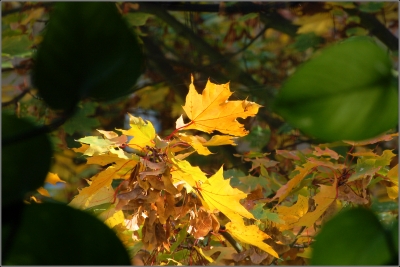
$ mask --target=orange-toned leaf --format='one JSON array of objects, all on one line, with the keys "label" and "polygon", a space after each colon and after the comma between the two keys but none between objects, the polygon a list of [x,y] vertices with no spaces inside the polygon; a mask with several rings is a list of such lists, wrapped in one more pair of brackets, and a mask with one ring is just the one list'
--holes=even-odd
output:
[{"label": "orange-toned leaf", "polygon": [[236,239],[244,243],[250,244],[260,248],[275,257],[280,258],[276,252],[272,247],[267,244],[263,242],[263,240],[271,238],[270,236],[259,229],[256,225],[252,225],[246,226],[241,222],[229,222],[226,226],[226,230]]},{"label": "orange-toned leaf", "polygon": [[328,156],[332,158],[337,160],[339,159],[339,155],[334,151],[326,147],[323,149],[322,149],[319,147],[315,147],[315,151],[313,153],[314,155],[319,156]]},{"label": "orange-toned leaf", "polygon": [[186,98],[185,106],[183,108],[186,114],[191,121],[187,124],[181,125],[183,121],[182,119],[178,120],[177,128],[183,127],[185,130],[194,129],[209,133],[216,131],[235,136],[244,136],[249,132],[243,128],[245,127],[236,120],[238,118],[246,118],[250,116],[254,116],[258,111],[261,106],[255,103],[246,100],[240,101],[228,101],[228,99],[232,93],[229,88],[229,83],[218,85],[208,81],[204,90],[201,95],[198,94],[193,84],[193,77],[189,88],[189,92]]},{"label": "orange-toned leaf", "polygon": [[56,185],[58,182],[65,183],[65,181],[61,180],[58,175],[58,174],[53,173],[49,172],[46,178],[45,182],[48,183],[53,184],[51,185]]},{"label": "orange-toned leaf", "polygon": [[45,196],[50,197],[50,194],[49,193],[45,188],[41,187],[36,190],[42,195]]},{"label": "orange-toned leaf", "polygon": [[230,136],[226,135],[216,135],[214,136],[209,140],[208,141],[204,138],[200,136],[196,136],[181,134],[179,134],[179,138],[183,141],[188,143],[201,155],[208,155],[212,154],[208,149],[207,147],[210,146],[231,145],[237,145],[234,141],[235,137]]}]

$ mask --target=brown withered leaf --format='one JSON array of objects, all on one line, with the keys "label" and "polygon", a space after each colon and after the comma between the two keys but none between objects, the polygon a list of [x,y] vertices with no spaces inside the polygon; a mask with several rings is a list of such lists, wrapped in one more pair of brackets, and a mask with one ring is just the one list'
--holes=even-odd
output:
[{"label": "brown withered leaf", "polygon": [[165,224],[166,222],[167,217],[165,217],[165,209],[164,204],[165,206],[164,200],[165,199],[161,196],[160,195],[155,203],[157,207],[157,212],[160,223]]},{"label": "brown withered leaf", "polygon": [[157,242],[157,247],[159,247],[163,246],[164,243],[168,243],[168,242],[165,230],[163,226],[160,222],[157,222],[155,225],[155,231]]},{"label": "brown withered leaf", "polygon": [[269,254],[261,250],[256,249],[252,247],[250,249],[250,258],[253,263],[258,265],[259,264],[269,256]]},{"label": "brown withered leaf", "polygon": [[151,176],[146,176],[146,180],[150,183],[151,188],[158,190],[164,190],[165,188],[164,183],[161,181],[160,181],[158,177],[153,175],[149,175]]},{"label": "brown withered leaf", "polygon": [[355,204],[368,204],[368,200],[357,195],[348,185],[343,185],[345,186],[340,186],[338,189],[338,199],[341,200],[354,203]]},{"label": "brown withered leaf", "polygon": [[153,225],[157,218],[157,211],[153,209],[150,211],[149,217],[149,221],[148,221],[150,225]]},{"label": "brown withered leaf", "polygon": [[149,189],[148,192],[147,202],[150,203],[155,203],[157,200],[160,194],[160,190],[155,190]]},{"label": "brown withered leaf", "polygon": [[177,195],[179,192],[175,186],[173,184],[171,180],[171,176],[169,170],[169,168],[167,168],[167,170],[163,173],[161,178],[164,184],[165,190],[166,191],[172,195]]},{"label": "brown withered leaf", "polygon": [[168,219],[170,216],[175,217],[176,213],[175,212],[175,199],[172,195],[167,192],[165,194],[165,217]]},{"label": "brown withered leaf", "polygon": [[146,218],[145,222],[142,229],[142,237],[143,235],[142,241],[144,245],[144,248],[150,251],[154,249],[156,247],[157,243],[157,241],[155,235],[155,227],[153,223],[149,223],[149,218]]},{"label": "brown withered leaf", "polygon": [[190,221],[190,225],[191,224],[193,228],[191,233],[196,239],[202,237],[206,236],[212,229],[212,223],[213,225],[212,219],[209,212],[208,212],[202,208],[201,207],[197,213],[197,216]]}]

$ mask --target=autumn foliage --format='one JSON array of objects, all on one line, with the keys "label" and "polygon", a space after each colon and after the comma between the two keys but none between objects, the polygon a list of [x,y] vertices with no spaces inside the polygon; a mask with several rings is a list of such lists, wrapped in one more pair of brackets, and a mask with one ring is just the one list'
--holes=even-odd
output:
[{"label": "autumn foliage", "polygon": [[[364,142],[341,142],[345,146],[351,147],[346,159],[331,149],[335,144],[325,144],[301,151],[276,150],[276,154],[282,161],[291,162],[287,167],[293,166],[288,180],[283,183],[279,172],[280,162],[268,159],[266,154],[242,154],[243,160],[252,162],[257,186],[249,190],[242,190],[231,185],[231,177],[224,178],[223,165],[213,173],[205,173],[185,159],[194,152],[204,156],[211,154],[209,146],[236,145],[235,138],[249,134],[236,119],[255,116],[261,106],[246,100],[228,100],[232,93],[228,84],[217,85],[209,81],[201,95],[193,87],[193,77],[183,109],[188,120],[185,124],[183,115],[176,121],[176,130],[164,139],[158,136],[151,122],[130,115],[130,128],[126,130],[106,131],[98,130],[101,136],[88,136],[78,140],[83,146],[74,150],[88,156],[86,164],[97,164],[103,166],[103,170],[88,180],[88,186],[79,190],[79,194],[70,202],[71,206],[97,214],[107,225],[115,230],[125,245],[136,253],[141,249],[153,253],[147,254],[139,253],[140,261],[146,264],[168,262],[191,264],[226,264],[245,261],[246,256],[250,256],[251,264],[270,264],[278,260],[294,260],[298,263],[306,263],[310,255],[310,244],[321,225],[346,205],[369,205],[371,188],[383,183],[387,184],[387,195],[394,200],[398,193],[398,167],[388,168],[394,156],[391,150],[385,150],[380,156],[372,150],[357,150],[359,146],[392,139],[396,134],[391,134]],[[207,139],[198,132],[218,133]],[[350,165],[349,158],[357,159],[357,164]],[[281,185],[271,192],[274,183]]]}]

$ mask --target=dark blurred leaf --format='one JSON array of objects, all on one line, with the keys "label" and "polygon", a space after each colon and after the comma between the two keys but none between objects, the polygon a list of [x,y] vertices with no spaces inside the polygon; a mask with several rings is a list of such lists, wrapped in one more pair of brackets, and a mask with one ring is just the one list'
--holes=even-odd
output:
[{"label": "dark blurred leaf", "polygon": [[87,102],[82,105],[82,107],[77,110],[73,117],[72,117],[63,125],[65,132],[71,135],[77,131],[82,132],[89,132],[89,133],[96,127],[100,125],[100,124],[97,118],[90,118],[89,116],[94,114],[96,110],[97,104],[93,102]]},{"label": "dark blurred leaf", "polygon": [[384,228],[380,223],[376,216],[370,211],[362,208],[357,208],[344,211],[326,223],[322,228],[320,232],[316,237],[316,241],[313,245],[313,253],[311,261],[312,265],[383,265],[390,261],[391,257],[391,247],[392,240],[388,240],[388,236]]},{"label": "dark blurred leaf", "polygon": [[[52,153],[52,148],[51,143],[47,135],[43,134],[27,138],[22,141],[9,144],[2,143],[2,206],[18,201],[22,201],[23,197],[29,192],[38,189],[43,184],[50,166]],[[3,111],[2,116],[2,141],[8,138],[20,134],[33,131],[36,127],[34,123],[24,119],[20,119]]]},{"label": "dark blurred leaf", "polygon": [[3,255],[3,264],[12,265],[130,265],[130,260],[126,250],[116,234],[98,219],[82,211],[76,210],[68,206],[50,203],[38,204],[27,205],[24,209],[21,219],[11,227],[18,227],[13,229],[16,233],[11,243],[3,244],[3,248],[7,245],[9,252],[7,255]]},{"label": "dark blurred leaf", "polygon": [[118,12],[115,3],[77,2],[60,2],[55,4],[53,13],[51,13],[44,38],[38,50],[33,75],[33,83],[38,89],[40,94],[52,108],[70,110],[80,99],[90,97],[100,100],[111,100],[131,93],[134,85],[142,70],[142,64],[143,56],[136,37],[128,27],[125,21]]},{"label": "dark blurred leaf", "polygon": [[317,56],[303,65],[288,79],[279,92],[274,106],[276,111],[294,126],[308,134],[326,141],[349,140],[361,140],[371,138],[396,126],[398,118],[398,99],[397,82],[392,75],[392,65],[387,53],[366,37],[352,37],[344,42],[325,49]]}]

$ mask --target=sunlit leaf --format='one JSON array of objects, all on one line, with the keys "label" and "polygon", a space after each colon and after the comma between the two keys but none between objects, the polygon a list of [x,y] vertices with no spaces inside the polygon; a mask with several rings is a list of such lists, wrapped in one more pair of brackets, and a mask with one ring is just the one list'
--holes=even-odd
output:
[{"label": "sunlit leaf", "polygon": [[320,191],[314,198],[314,199],[316,207],[315,211],[309,212],[299,219],[299,221],[295,223],[295,225],[302,226],[311,227],[321,216],[328,208],[336,198],[336,192],[337,180],[336,178],[332,186],[320,185]]},{"label": "sunlit leaf", "polygon": [[243,125],[236,120],[238,118],[244,118],[255,115],[261,106],[255,103],[246,100],[240,101],[228,101],[228,99],[232,94],[229,88],[229,83],[218,85],[208,81],[202,95],[198,94],[194,86],[192,76],[192,82],[189,88],[189,92],[186,98],[185,106],[183,108],[186,114],[191,121],[189,123],[181,125],[181,123],[177,124],[177,128],[184,128],[185,130],[194,129],[209,133],[216,131],[235,136],[244,136],[249,132],[245,130]]},{"label": "sunlit leaf", "polygon": [[245,218],[250,218],[254,219],[253,215],[243,207],[239,201],[244,198],[246,198],[247,194],[235,188],[232,188],[230,185],[229,179],[223,179],[223,168],[221,167],[217,172],[206,181],[200,185],[202,189],[199,189],[201,195],[208,207],[212,211],[216,210],[220,211],[232,221],[241,221]]},{"label": "sunlit leaf", "polygon": [[226,226],[226,230],[236,239],[242,242],[256,246],[275,257],[280,258],[276,252],[272,247],[262,241],[271,237],[259,229],[256,225],[252,225],[246,226],[241,222],[229,222]]},{"label": "sunlit leaf", "polygon": [[281,225],[277,226],[283,231],[284,230],[293,228],[294,225],[307,213],[308,209],[308,198],[301,195],[299,195],[296,204],[293,205],[289,207],[285,206],[280,206],[276,207],[276,213],[278,213]]},{"label": "sunlit leaf", "polygon": [[145,121],[139,117],[135,117],[128,113],[130,120],[130,126],[131,128],[127,130],[117,129],[123,133],[121,134],[134,137],[129,141],[128,145],[135,149],[143,149],[147,146],[154,147],[154,139],[156,136],[155,129],[150,121]]}]

